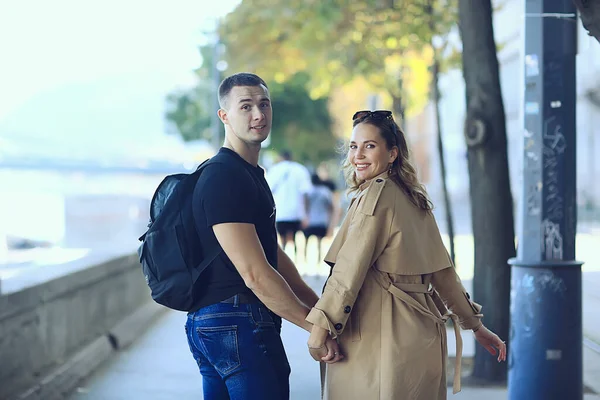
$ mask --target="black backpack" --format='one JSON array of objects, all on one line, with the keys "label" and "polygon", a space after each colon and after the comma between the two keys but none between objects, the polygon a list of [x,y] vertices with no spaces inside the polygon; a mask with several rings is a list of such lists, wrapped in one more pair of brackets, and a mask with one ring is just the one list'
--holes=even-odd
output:
[{"label": "black backpack", "polygon": [[165,177],[156,190],[150,204],[150,222],[147,230],[139,239],[142,243],[138,249],[138,253],[144,276],[151,291],[151,296],[157,303],[176,310],[189,312],[193,310],[201,291],[198,281],[201,274],[223,250],[210,230],[197,227],[192,204],[194,190],[199,177],[210,160],[206,160],[191,174],[180,173]]}]

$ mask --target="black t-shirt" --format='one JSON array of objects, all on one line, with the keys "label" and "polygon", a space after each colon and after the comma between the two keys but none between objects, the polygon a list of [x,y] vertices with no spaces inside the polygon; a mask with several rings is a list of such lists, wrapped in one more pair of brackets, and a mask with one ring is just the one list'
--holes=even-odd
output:
[{"label": "black t-shirt", "polygon": [[[267,260],[272,267],[277,268],[277,238],[275,224],[275,204],[269,187],[264,176],[264,170],[260,167],[255,167],[247,162],[231,149],[221,148],[201,174],[195,189],[193,203],[195,208],[194,215],[199,229],[208,229],[213,236],[212,226],[223,223],[249,223],[254,225]],[[252,294],[251,290],[247,287],[231,261],[223,251],[200,276],[201,297],[195,309],[219,302],[241,292]]]}]

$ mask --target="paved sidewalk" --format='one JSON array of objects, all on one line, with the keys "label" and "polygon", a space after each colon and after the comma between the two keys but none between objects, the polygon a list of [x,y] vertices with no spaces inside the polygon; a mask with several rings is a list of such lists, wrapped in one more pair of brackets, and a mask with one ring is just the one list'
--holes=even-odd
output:
[{"label": "paved sidewalk", "polygon": [[[196,364],[189,351],[184,333],[185,314],[169,310],[139,340],[105,365],[88,381],[82,385],[70,400],[138,400],[203,399],[201,379]],[[283,330],[283,337],[292,369],[291,382],[291,400],[318,400],[320,395],[318,365],[307,355],[305,345],[308,334],[287,322]],[[480,388],[464,387],[461,392],[453,396],[449,388],[449,399],[463,400],[474,399],[499,400],[508,398],[506,388]],[[600,400],[600,395],[587,394],[584,398],[588,400]]]},{"label": "paved sidewalk", "polygon": [[[173,311],[167,311],[132,346],[123,350],[113,359],[103,366],[73,394],[70,400],[142,400],[202,399],[202,389],[201,378],[196,364],[189,351],[184,332],[185,314]],[[283,339],[292,368],[292,374],[290,380],[292,400],[318,400],[320,395],[318,366],[310,357],[306,351],[305,344],[309,334],[286,322],[283,328]],[[463,400],[474,399],[498,400],[507,398],[507,388],[484,388],[464,387],[461,392],[453,396],[449,387],[449,400]],[[594,352],[588,348],[584,348],[584,364],[586,384],[600,382],[600,354]],[[462,332],[465,343],[465,357],[472,356],[474,349],[474,342],[469,332]],[[306,280],[314,287],[318,287],[323,278],[310,278]],[[600,395],[586,394],[584,400],[600,400]],[[449,340],[449,353],[454,354],[454,342]],[[453,338],[453,334],[449,333],[449,339]]]}]

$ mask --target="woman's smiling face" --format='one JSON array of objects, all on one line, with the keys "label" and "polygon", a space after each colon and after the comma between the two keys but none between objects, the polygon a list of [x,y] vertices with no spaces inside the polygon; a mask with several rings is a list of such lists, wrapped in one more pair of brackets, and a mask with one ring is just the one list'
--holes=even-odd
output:
[{"label": "woman's smiling face", "polygon": [[396,158],[399,150],[395,147],[388,149],[387,145],[379,130],[379,128],[369,123],[359,123],[353,129],[347,156],[350,163],[354,168],[357,180],[364,181],[371,179],[387,170],[389,166]]}]

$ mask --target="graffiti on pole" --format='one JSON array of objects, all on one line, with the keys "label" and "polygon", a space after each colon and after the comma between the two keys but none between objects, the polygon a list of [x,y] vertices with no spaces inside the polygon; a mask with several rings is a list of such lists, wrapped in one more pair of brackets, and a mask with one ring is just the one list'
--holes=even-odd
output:
[{"label": "graffiti on pole", "polygon": [[543,176],[545,191],[544,195],[545,215],[550,221],[559,222],[563,220],[564,212],[564,200],[562,194],[561,186],[560,166],[566,147],[566,141],[562,131],[562,126],[557,120],[556,116],[551,116],[544,121],[543,140]]},{"label": "graffiti on pole", "polygon": [[524,134],[525,142],[524,146],[525,154],[525,162],[524,169],[529,172],[533,179],[526,185],[525,192],[527,215],[532,216],[540,215],[542,206],[541,201],[541,192],[543,186],[541,180],[542,176],[541,169],[540,155],[536,148],[539,142],[535,140],[533,132],[525,129]]},{"label": "graffiti on pole", "polygon": [[545,218],[542,223],[542,230],[543,234],[541,246],[542,254],[542,258],[546,260],[563,260],[563,238],[560,229],[560,225]]}]

